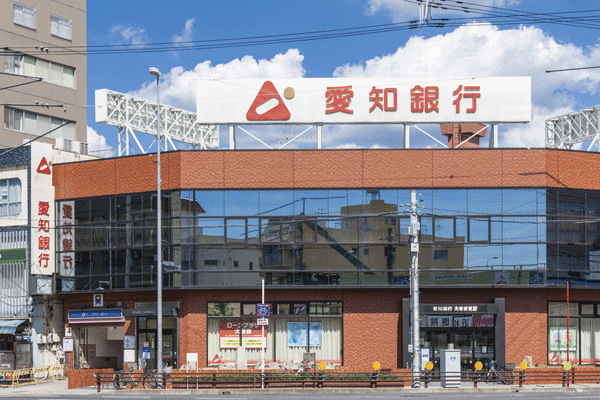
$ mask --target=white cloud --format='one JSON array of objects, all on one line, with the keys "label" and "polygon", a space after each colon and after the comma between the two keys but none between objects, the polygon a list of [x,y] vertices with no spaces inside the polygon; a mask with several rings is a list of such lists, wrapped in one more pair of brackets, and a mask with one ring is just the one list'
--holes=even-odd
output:
[{"label": "white cloud", "polygon": [[186,21],[185,26],[181,34],[182,35],[176,35],[178,34],[173,35],[172,41],[177,45],[183,42],[190,42],[192,39],[193,30],[193,26],[195,22],[195,19],[191,18]]},{"label": "white cloud", "polygon": [[525,125],[510,125],[505,131],[500,127],[499,136],[499,147],[545,147],[545,121],[550,118],[569,113],[575,110],[569,107],[563,107],[554,109],[550,109],[542,107],[534,106],[532,112],[533,116],[531,122]]},{"label": "white cloud", "polygon": [[96,155],[102,157],[107,157],[114,156],[114,148],[107,144],[105,137],[97,133],[98,132],[89,126],[87,126],[87,133],[88,153],[91,155]]},{"label": "white cloud", "polygon": [[[368,0],[366,7],[366,14],[373,15],[379,12],[388,12],[394,22],[401,22],[419,19],[419,7],[415,1],[387,0]],[[516,0],[479,0],[477,3],[480,7],[474,7],[468,4],[457,4],[457,2],[449,1],[443,5],[448,9],[444,10],[440,8],[431,7],[431,16],[434,18],[439,18],[443,16],[454,15],[461,15],[465,17],[473,17],[475,9],[485,9],[490,6],[497,7],[506,7],[520,3]],[[453,9],[459,8],[464,6],[469,7],[469,13]]]},{"label": "white cloud", "polygon": [[502,30],[495,26],[488,24],[483,26],[464,25],[449,33],[428,38],[417,36],[411,38],[393,54],[373,58],[364,63],[340,66],[333,72],[336,77],[473,77],[500,76],[532,76],[532,122],[528,125],[519,125],[515,128],[511,127],[504,145],[521,146],[544,146],[543,118],[561,115],[568,110],[586,107],[590,104],[577,104],[575,93],[596,94],[600,84],[600,70],[585,70],[556,73],[548,73],[544,71],[561,68],[567,61],[569,67],[594,65],[600,54],[600,42],[591,48],[582,48],[569,43],[560,43],[537,27],[524,27]]},{"label": "white cloud", "polygon": [[[305,71],[302,65],[304,58],[297,49],[290,49],[284,54],[278,54],[269,60],[263,59],[257,60],[251,56],[246,56],[240,59],[235,59],[225,64],[212,65],[211,61],[206,61],[197,65],[193,70],[186,70],[180,66],[174,67],[162,76],[160,89],[161,93],[161,103],[196,112],[196,81],[203,79],[236,78],[283,78],[298,78],[304,76]],[[127,93],[132,95],[150,100],[156,100],[156,84],[154,80],[143,85],[140,89]]]},{"label": "white cloud", "polygon": [[140,27],[134,27],[130,25],[126,26],[120,24],[112,26],[109,31],[112,38],[116,37],[119,40],[124,40],[127,44],[142,45],[148,43],[148,38],[144,29]]}]

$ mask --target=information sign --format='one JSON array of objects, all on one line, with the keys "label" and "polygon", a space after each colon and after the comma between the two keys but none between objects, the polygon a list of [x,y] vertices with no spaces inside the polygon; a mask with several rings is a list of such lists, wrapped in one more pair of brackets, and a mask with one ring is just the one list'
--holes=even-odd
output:
[{"label": "information sign", "polygon": [[257,304],[257,316],[259,316],[268,317],[270,313],[270,309],[269,304]]}]

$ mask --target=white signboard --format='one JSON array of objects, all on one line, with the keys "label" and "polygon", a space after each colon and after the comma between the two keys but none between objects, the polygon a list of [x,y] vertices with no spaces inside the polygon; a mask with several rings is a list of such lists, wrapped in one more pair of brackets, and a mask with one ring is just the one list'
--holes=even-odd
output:
[{"label": "white signboard", "polygon": [[135,362],[135,350],[131,349],[124,349],[124,362],[126,363],[130,363]]},{"label": "white signboard", "polygon": [[62,251],[58,255],[57,260],[59,267],[59,273],[63,276],[74,276],[75,257],[74,248],[74,237],[75,230],[73,226],[75,209],[75,201],[67,201],[63,202],[58,212],[59,226],[57,230],[58,243],[57,245],[58,251]]},{"label": "white signboard", "polygon": [[65,338],[67,337],[63,338],[63,351],[66,352],[72,352],[73,350],[73,342],[74,344],[73,338]]},{"label": "white signboard", "polygon": [[54,188],[52,184],[52,145],[44,143],[31,143],[31,227],[32,231],[31,240],[31,275],[52,275],[55,271],[55,237]]},{"label": "white signboard", "polygon": [[531,118],[531,77],[490,77],[486,78],[333,78],[305,78],[264,80],[260,79],[216,80],[199,80],[197,88],[197,112],[199,121],[204,124],[355,124],[418,123],[529,122]]}]

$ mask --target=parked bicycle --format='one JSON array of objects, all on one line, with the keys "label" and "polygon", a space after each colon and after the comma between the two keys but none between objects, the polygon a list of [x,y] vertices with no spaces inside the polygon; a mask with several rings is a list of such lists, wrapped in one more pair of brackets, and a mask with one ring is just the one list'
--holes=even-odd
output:
[{"label": "parked bicycle", "polygon": [[156,370],[148,369],[144,368],[143,373],[139,373],[137,374],[123,371],[123,370],[113,373],[113,385],[116,390],[138,388],[141,382],[143,388],[148,389],[158,389],[158,379]]},{"label": "parked bicycle", "polygon": [[483,379],[484,381],[489,382],[495,382],[507,384],[513,384],[514,380],[514,363],[510,369],[510,365],[504,366],[499,368],[497,361],[490,358],[487,363],[487,372]]}]

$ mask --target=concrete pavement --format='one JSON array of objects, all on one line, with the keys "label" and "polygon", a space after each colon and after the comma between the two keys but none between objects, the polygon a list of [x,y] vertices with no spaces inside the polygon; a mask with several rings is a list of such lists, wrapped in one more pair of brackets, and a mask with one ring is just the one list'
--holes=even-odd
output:
[{"label": "concrete pavement", "polygon": [[[521,388],[516,385],[506,385],[491,383],[479,383],[478,388],[474,389],[473,384],[464,384],[459,388],[443,388],[438,384],[430,384],[428,389],[422,388],[418,389],[412,388],[325,388],[321,389],[305,388],[283,388],[255,389],[232,389],[228,388],[214,389],[151,390],[140,389],[134,390],[122,390],[118,392],[111,388],[101,388],[101,395],[107,395],[119,393],[120,395],[147,394],[159,394],[167,396],[188,395],[221,395],[228,392],[233,395],[264,394],[280,395],[285,394],[309,394],[314,395],[320,393],[400,393],[408,394],[425,393],[477,393],[488,392],[492,393],[527,392],[553,392],[557,391],[572,392],[600,392],[600,384],[577,384],[565,389],[559,384],[527,385]],[[76,389],[68,389],[66,380],[54,382],[42,382],[37,385],[33,384],[24,385],[20,387],[0,386],[0,398],[4,397],[11,398],[51,395],[56,396],[66,395],[75,396],[97,396],[96,387],[91,387]]]}]

